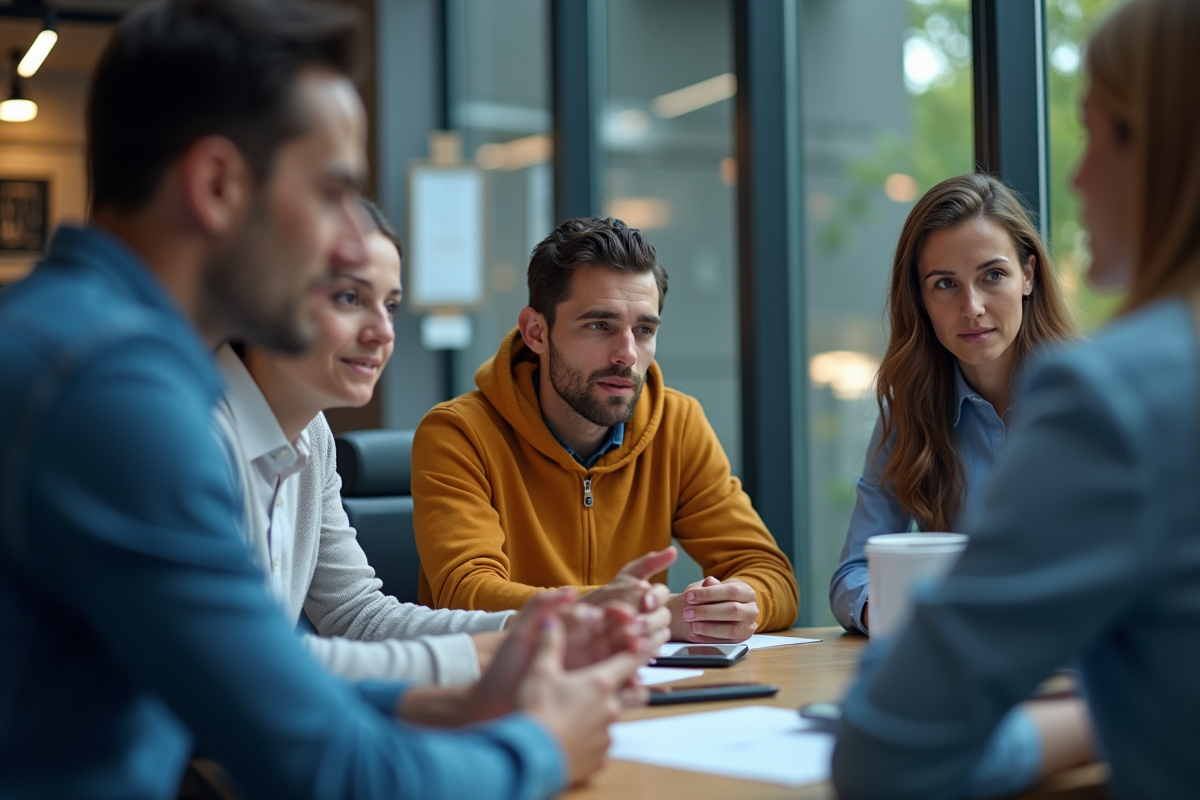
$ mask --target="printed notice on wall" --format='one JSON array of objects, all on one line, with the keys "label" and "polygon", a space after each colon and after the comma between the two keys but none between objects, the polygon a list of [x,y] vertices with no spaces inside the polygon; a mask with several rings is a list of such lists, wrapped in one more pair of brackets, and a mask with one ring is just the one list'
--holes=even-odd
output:
[{"label": "printed notice on wall", "polygon": [[410,174],[410,245],[405,263],[410,279],[407,293],[412,307],[426,309],[445,309],[466,308],[480,304],[484,299],[484,267],[483,174],[473,167],[416,166]]}]

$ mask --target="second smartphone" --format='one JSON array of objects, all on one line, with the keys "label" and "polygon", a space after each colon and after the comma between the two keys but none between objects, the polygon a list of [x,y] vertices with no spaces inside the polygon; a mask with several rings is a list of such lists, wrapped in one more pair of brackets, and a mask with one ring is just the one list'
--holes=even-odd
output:
[{"label": "second smartphone", "polygon": [[751,683],[728,683],[702,686],[675,687],[659,686],[650,687],[649,705],[661,705],[692,702],[740,699],[756,697],[772,696],[778,692],[778,687],[774,685]]}]

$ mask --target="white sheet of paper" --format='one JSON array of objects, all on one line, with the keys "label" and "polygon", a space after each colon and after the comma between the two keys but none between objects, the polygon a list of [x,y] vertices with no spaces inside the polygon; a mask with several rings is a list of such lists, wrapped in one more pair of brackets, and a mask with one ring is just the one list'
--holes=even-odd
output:
[{"label": "white sheet of paper", "polygon": [[762,649],[787,645],[795,645],[819,642],[823,640],[819,639],[812,639],[772,635],[754,634],[745,642],[748,646],[750,650]]},{"label": "white sheet of paper", "polygon": [[[751,651],[761,649],[789,645],[794,645],[818,642],[823,640],[780,636],[754,634],[744,642]],[[666,642],[660,649],[656,655],[667,656],[672,654],[681,648],[690,645],[685,642]]]},{"label": "white sheet of paper", "polygon": [[800,718],[795,710],[761,706],[745,707],[614,724],[610,729],[612,740],[608,755],[614,759],[795,787],[828,779],[834,739],[832,735],[812,730],[810,722]]},{"label": "white sheet of paper", "polygon": [[646,686],[670,682],[698,676],[705,674],[703,670],[697,669],[654,667],[640,667],[638,671],[638,680],[639,684]]}]

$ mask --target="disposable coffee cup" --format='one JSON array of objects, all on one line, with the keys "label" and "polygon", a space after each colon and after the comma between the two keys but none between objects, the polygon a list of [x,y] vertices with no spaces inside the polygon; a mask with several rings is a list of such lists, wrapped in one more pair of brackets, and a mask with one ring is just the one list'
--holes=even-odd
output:
[{"label": "disposable coffee cup", "polygon": [[885,637],[897,633],[907,621],[912,609],[913,593],[917,585],[940,579],[952,568],[966,547],[967,535],[955,533],[905,533],[876,535],[868,538],[865,548],[869,577],[869,624],[871,637]]}]

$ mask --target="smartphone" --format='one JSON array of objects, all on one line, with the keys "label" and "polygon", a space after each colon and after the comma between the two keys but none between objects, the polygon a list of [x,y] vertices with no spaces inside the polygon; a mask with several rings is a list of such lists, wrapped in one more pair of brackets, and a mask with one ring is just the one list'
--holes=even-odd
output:
[{"label": "smartphone", "polygon": [[649,666],[698,667],[728,667],[744,657],[749,650],[746,644],[719,644],[717,645],[684,645],[666,655],[660,655],[650,660]]},{"label": "smartphone", "polygon": [[683,687],[657,686],[650,687],[649,705],[661,705],[694,702],[739,699],[772,696],[778,692],[778,687],[773,685],[745,682]]},{"label": "smartphone", "polygon": [[826,732],[835,732],[842,715],[842,707],[839,703],[827,702],[811,703],[799,708],[799,714],[802,718],[813,723],[816,729]]}]

